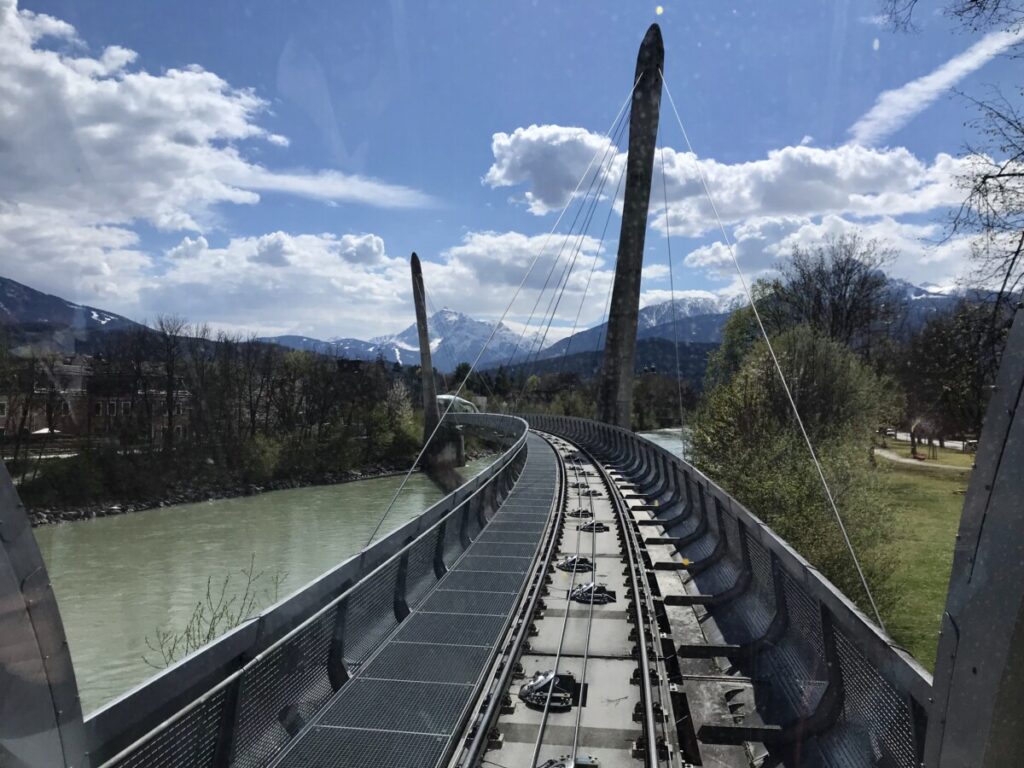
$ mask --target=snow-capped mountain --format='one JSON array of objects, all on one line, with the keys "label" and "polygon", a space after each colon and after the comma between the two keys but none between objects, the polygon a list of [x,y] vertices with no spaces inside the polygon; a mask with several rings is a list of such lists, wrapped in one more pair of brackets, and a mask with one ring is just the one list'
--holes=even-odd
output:
[{"label": "snow-capped mountain", "polygon": [[[537,338],[533,333],[520,340],[520,334],[500,323],[495,331],[493,323],[479,320],[445,307],[428,318],[428,326],[431,339],[432,364],[439,370],[451,371],[461,362],[472,362],[485,344],[491,339],[478,365],[482,368],[503,364],[517,348],[524,350],[537,343]],[[371,339],[371,343],[378,345],[387,359],[409,364],[419,364],[419,345],[416,325],[412,324],[400,333]]]},{"label": "snow-capped mountain", "polygon": [[[284,346],[354,359],[373,360],[379,357],[388,362],[395,362],[405,365],[418,365],[420,361],[417,327],[414,323],[399,333],[376,337],[366,341],[348,338],[326,341],[300,336],[282,336],[263,339]],[[445,308],[428,317],[428,326],[431,338],[432,364],[440,371],[451,372],[460,362],[472,362],[490,337],[494,327],[492,323],[475,319],[457,311]],[[529,334],[521,340],[520,334],[500,323],[478,364],[480,368],[496,367],[507,362],[517,348],[516,359],[520,359],[539,340],[535,334]]]},{"label": "snow-capped mountain", "polygon": [[703,291],[683,292],[684,294],[673,300],[647,305],[639,310],[638,331],[689,318],[708,315],[728,314],[737,308],[746,304],[745,297],[725,297]]},{"label": "snow-capped mountain", "polygon": [[105,332],[138,327],[138,324],[120,315],[90,306],[77,304],[56,296],[44,293],[10,279],[0,276],[0,326],[4,326],[12,336],[15,346],[30,345],[38,351],[45,350],[62,353],[88,350],[97,336]]},{"label": "snow-capped mountain", "polygon": [[[639,309],[637,339],[651,338],[676,339],[681,342],[717,343],[721,341],[721,332],[731,312],[746,304],[743,297],[725,297],[702,291],[693,291],[677,297],[674,302],[674,312],[672,300],[648,305]],[[548,346],[540,355],[542,359],[561,355],[595,351],[602,346],[607,332],[607,323],[603,323]],[[673,321],[677,325],[673,332]]]}]

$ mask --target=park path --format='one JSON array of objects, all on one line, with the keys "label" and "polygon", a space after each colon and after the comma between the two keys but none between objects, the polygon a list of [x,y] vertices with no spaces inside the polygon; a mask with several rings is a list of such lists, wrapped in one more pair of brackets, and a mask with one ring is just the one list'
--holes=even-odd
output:
[{"label": "park path", "polygon": [[874,450],[875,454],[894,462],[930,469],[935,468],[946,470],[959,471],[970,471],[969,467],[959,467],[937,463],[933,461],[926,462],[901,456],[892,450],[876,447]]}]

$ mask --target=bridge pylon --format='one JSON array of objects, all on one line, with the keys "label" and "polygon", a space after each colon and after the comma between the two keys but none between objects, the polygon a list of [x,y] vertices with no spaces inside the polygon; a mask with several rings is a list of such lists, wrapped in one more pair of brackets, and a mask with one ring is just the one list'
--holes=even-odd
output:
[{"label": "bridge pylon", "polygon": [[651,24],[640,47],[637,60],[631,106],[624,200],[615,279],[611,301],[604,355],[598,394],[598,411],[600,420],[627,429],[631,427],[631,413],[641,275],[661,99],[664,50],[660,26]]}]

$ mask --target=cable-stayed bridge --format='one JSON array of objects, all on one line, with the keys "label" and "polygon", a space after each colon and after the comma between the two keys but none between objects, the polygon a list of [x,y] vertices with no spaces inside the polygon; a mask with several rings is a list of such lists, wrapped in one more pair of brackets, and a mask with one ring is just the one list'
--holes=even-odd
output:
[{"label": "cable-stayed bridge", "polygon": [[[496,440],[503,448],[488,468],[431,507],[306,586],[84,719],[59,611],[23,508],[5,470],[0,480],[0,766],[96,768],[387,768],[630,766],[942,767],[1014,765],[1022,750],[1022,706],[1024,561],[1019,468],[1023,463],[1024,322],[1017,316],[990,408],[957,544],[935,681],[871,619],[751,512],[693,466],[629,430],[637,306],[663,74],[660,33],[652,26],[641,49],[632,90],[610,133],[620,137],[629,118],[629,154],[618,183],[624,181],[623,218],[598,408],[600,421],[549,415],[457,414],[426,397],[425,467],[445,453],[436,446],[460,431]],[[595,172],[586,198],[600,199],[607,174]],[[553,289],[543,331],[543,343],[562,293]],[[423,305],[425,292],[414,261],[414,294]],[[841,518],[822,475],[824,490],[841,526]],[[568,283],[569,261],[553,287]]]}]

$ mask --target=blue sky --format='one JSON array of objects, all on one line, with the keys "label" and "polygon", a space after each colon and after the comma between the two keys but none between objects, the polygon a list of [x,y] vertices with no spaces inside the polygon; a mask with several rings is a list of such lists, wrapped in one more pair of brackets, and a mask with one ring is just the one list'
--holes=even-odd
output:
[{"label": "blue sky", "polygon": [[[10,107],[0,117],[0,273],[42,289],[142,319],[169,311],[228,330],[364,337],[400,330],[412,320],[406,261],[412,249],[421,254],[432,301],[482,317],[498,318],[629,90],[638,45],[648,24],[661,23],[666,45],[666,77],[748,276],[766,275],[791,246],[853,229],[897,248],[893,272],[913,281],[949,284],[965,272],[968,242],[941,242],[942,223],[960,194],[953,183],[972,112],[949,88],[975,93],[991,83],[1012,94],[1014,63],[1001,54],[1015,41],[1008,36],[966,34],[928,2],[921,3],[916,34],[896,34],[877,22],[878,2],[788,2],[768,13],[763,2],[664,2],[660,16],[654,3],[373,3],[21,2],[0,0],[0,95]],[[666,155],[676,290],[736,293],[735,278],[666,99],[659,141]],[[565,334],[582,302],[582,322],[598,322],[610,280],[618,223],[614,216],[607,241],[586,240],[556,325]],[[644,301],[667,298],[664,201],[653,196]],[[530,281],[509,315],[514,328],[526,318],[541,280]],[[594,277],[584,298],[585,277],[593,265]]]}]

